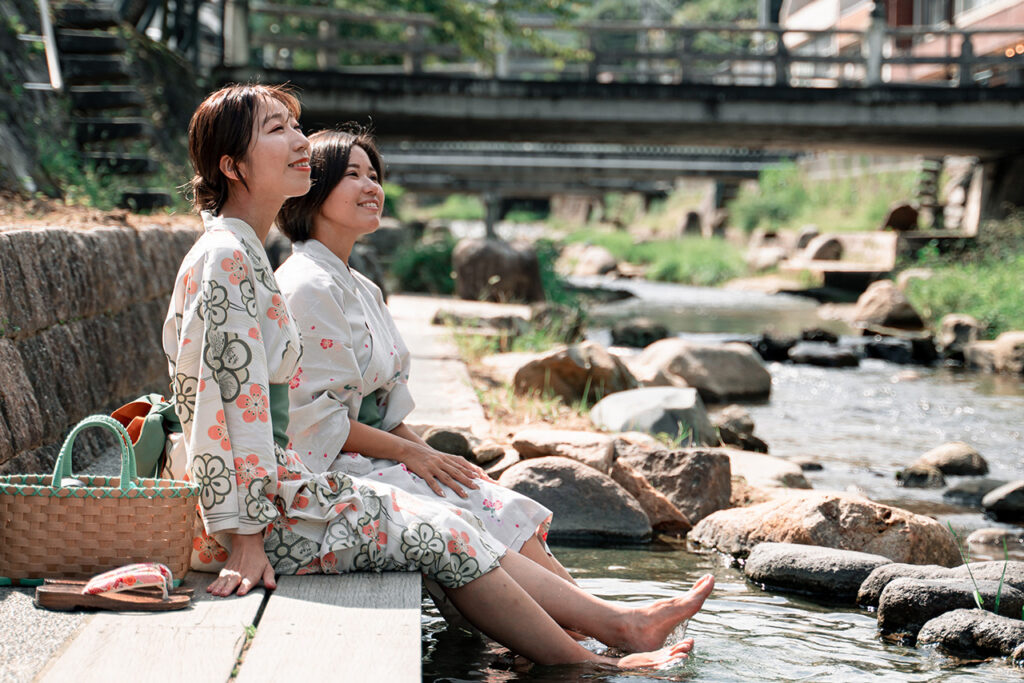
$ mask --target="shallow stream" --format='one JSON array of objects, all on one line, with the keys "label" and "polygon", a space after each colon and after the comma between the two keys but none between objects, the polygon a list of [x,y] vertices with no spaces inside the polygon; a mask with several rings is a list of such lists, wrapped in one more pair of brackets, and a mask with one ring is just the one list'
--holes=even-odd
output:
[{"label": "shallow stream", "polygon": [[[686,630],[698,642],[694,658],[682,668],[641,675],[567,668],[524,667],[446,625],[430,604],[425,604],[424,680],[652,681],[657,680],[728,681],[986,681],[1021,680],[1022,672],[1001,661],[974,664],[956,661],[931,651],[886,643],[877,635],[874,614],[858,609],[820,605],[792,596],[766,592],[744,580],[742,573],[718,554],[700,555],[660,544],[635,548],[555,548],[555,552],[586,589],[606,599],[649,600],[684,591],[703,573],[712,572],[718,580],[714,594]],[[773,378],[772,397],[767,403],[746,405],[756,424],[755,433],[768,443],[773,456],[811,458],[825,469],[805,474],[816,490],[860,490],[874,500],[894,504],[950,522],[964,534],[975,528],[998,526],[977,511],[944,503],[941,490],[898,488],[894,474],[931,448],[958,439],[974,445],[989,462],[991,478],[1016,479],[1024,472],[1024,381],[941,367],[902,366],[868,358],[856,369],[833,369],[778,363],[768,364]],[[621,280],[614,285],[630,289],[638,298],[593,307],[591,339],[610,344],[608,328],[618,320],[641,315],[665,324],[675,335],[710,342],[764,333],[797,334],[804,328],[823,327],[842,335],[851,333],[843,324],[819,319],[814,301],[796,297]],[[1014,559],[1024,559],[1024,548],[1015,548]]]}]

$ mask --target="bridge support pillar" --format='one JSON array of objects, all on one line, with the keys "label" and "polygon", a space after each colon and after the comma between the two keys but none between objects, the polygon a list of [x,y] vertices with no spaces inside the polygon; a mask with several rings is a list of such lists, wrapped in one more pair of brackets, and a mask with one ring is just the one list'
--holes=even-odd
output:
[{"label": "bridge support pillar", "polygon": [[1006,217],[1010,210],[1024,207],[1024,156],[1013,156],[983,161],[976,168],[969,189],[961,229],[968,234],[976,234],[981,224],[988,220],[998,220]]},{"label": "bridge support pillar", "polygon": [[486,210],[485,219],[486,239],[497,239],[495,226],[500,219],[502,214],[502,198],[499,194],[493,193],[488,193],[483,196]]}]

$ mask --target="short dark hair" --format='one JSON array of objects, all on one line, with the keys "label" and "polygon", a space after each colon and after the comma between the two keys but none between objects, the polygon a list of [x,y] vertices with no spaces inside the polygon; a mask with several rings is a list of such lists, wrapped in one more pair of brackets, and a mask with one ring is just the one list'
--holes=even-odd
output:
[{"label": "short dark hair", "polygon": [[[281,102],[297,120],[301,111],[300,103],[286,85],[232,84],[213,92],[201,103],[192,117],[188,130],[189,154],[195,175],[188,184],[193,206],[197,211],[207,210],[217,215],[228,198],[229,182],[220,169],[220,160],[225,154],[237,163],[244,160],[251,144],[254,119],[260,103],[272,99]],[[240,175],[240,181],[248,189],[245,178]]]},{"label": "short dark hair", "polygon": [[313,220],[332,191],[339,183],[347,170],[352,147],[357,146],[363,149],[377,174],[379,182],[383,183],[384,177],[382,162],[373,137],[369,129],[358,124],[348,123],[335,130],[324,130],[309,136],[310,147],[311,189],[307,194],[287,199],[277,217],[278,228],[295,243],[310,239],[313,227]]}]

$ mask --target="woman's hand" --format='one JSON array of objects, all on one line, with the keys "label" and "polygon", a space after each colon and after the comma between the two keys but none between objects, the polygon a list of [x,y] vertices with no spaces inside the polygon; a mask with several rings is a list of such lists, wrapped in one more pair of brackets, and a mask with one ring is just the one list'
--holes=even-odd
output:
[{"label": "woman's hand", "polygon": [[264,547],[263,532],[249,535],[233,534],[230,554],[227,562],[217,578],[208,586],[207,591],[213,595],[222,597],[230,595],[237,590],[237,596],[243,596],[262,582],[267,589],[276,589],[276,584],[274,571],[265,553]]},{"label": "woman's hand", "polygon": [[472,489],[479,488],[474,479],[490,479],[480,468],[461,457],[441,452],[427,446],[406,441],[406,448],[398,461],[404,464],[408,470],[421,477],[438,496],[445,497],[441,484],[448,486],[460,497],[467,498],[467,494],[460,484]]}]

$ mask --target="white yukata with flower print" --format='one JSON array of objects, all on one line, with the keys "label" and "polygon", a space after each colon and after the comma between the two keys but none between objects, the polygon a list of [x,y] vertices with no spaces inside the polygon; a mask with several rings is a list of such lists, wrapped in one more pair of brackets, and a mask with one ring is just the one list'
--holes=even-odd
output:
[{"label": "white yukata with flower print", "polygon": [[[305,342],[301,365],[290,385],[289,437],[296,452],[313,472],[338,471],[386,483],[430,501],[441,500],[424,480],[394,461],[341,451],[350,434],[350,420],[359,419],[366,399],[374,401],[378,428],[389,431],[399,426],[415,406],[408,385],[410,356],[376,284],[347,265],[321,242],[311,239],[293,245],[293,255],[278,269],[276,276]],[[552,512],[528,497],[496,484],[478,480],[479,489],[465,489],[469,497],[464,499],[442,484],[446,501],[475,515],[497,541],[516,551],[534,534],[545,540]]]},{"label": "white yukata with flower print", "polygon": [[243,221],[203,214],[205,232],[187,255],[179,271],[163,331],[163,346],[169,362],[176,411],[181,421],[188,455],[187,475],[201,486],[199,509],[202,524],[193,541],[193,568],[218,571],[229,556],[231,533],[263,533],[268,558],[278,573],[290,574],[368,570],[418,571],[448,587],[459,587],[495,568],[505,549],[489,538],[478,520],[444,504],[419,499],[380,482],[355,478],[339,471],[312,472],[292,450],[282,447],[283,428],[276,443],[270,399],[272,385],[284,385],[294,376],[301,354],[299,335],[254,230]]}]

